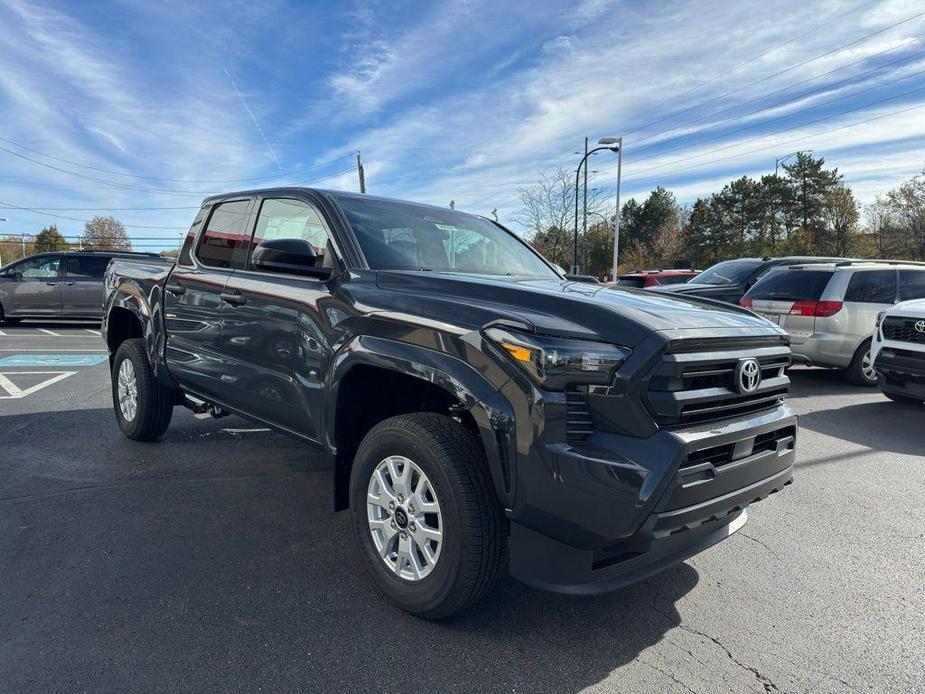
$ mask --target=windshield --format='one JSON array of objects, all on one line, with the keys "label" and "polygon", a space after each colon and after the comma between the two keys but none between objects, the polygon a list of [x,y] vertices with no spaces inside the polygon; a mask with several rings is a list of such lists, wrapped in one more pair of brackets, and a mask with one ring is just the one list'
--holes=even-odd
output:
[{"label": "windshield", "polygon": [[725,261],[714,265],[690,280],[689,284],[726,285],[738,284],[744,282],[762,263],[757,260],[738,260],[734,261]]},{"label": "windshield", "polygon": [[466,213],[403,202],[336,196],[371,268],[381,270],[418,270],[472,274],[557,278],[555,271],[524,243],[491,222]]}]

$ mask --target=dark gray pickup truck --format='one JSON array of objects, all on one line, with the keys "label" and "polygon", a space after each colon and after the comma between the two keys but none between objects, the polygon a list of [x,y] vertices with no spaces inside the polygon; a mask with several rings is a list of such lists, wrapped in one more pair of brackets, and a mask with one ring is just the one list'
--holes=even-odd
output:
[{"label": "dark gray pickup truck", "polygon": [[116,420],[129,438],[152,441],[165,433],[176,405],[219,416],[232,412],[319,446],[332,462],[334,508],[350,509],[359,550],[376,587],[404,609],[429,619],[449,615],[478,600],[504,568],[528,584],[555,591],[588,594],[614,589],[677,563],[725,538],[746,522],[748,506],[791,482],[798,420],[787,404],[789,345],[784,331],[743,309],[704,299],[673,297],[571,281],[500,224],[459,211],[352,194],[289,187],[209,197],[196,216],[174,267],[114,260],[107,271],[104,333],[110,350]]}]

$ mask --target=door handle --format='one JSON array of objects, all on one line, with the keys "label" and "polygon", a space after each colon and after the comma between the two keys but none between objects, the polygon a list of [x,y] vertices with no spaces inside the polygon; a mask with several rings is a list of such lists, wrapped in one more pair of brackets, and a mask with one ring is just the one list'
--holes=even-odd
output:
[{"label": "door handle", "polygon": [[170,293],[174,295],[179,296],[185,294],[186,288],[182,284],[177,283],[177,284],[165,284],[165,290]]},{"label": "door handle", "polygon": [[68,286],[74,286],[76,283],[73,281],[69,281],[65,283],[67,287]]},{"label": "door handle", "polygon": [[220,295],[221,300],[229,304],[239,306],[245,304],[247,300],[245,296],[237,292],[222,292]]},{"label": "door handle", "polygon": [[53,281],[48,281],[47,280],[46,285],[51,286],[56,286],[57,284],[57,282]]}]

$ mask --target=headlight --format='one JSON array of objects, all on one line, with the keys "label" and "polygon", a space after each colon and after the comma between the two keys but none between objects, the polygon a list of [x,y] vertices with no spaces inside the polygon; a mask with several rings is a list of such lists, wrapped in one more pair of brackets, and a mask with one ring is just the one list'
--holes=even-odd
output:
[{"label": "headlight", "polygon": [[555,390],[562,390],[568,385],[580,384],[589,385],[609,385],[615,372],[632,353],[628,348],[610,344],[572,339],[542,336],[490,327],[485,334],[541,386]]}]

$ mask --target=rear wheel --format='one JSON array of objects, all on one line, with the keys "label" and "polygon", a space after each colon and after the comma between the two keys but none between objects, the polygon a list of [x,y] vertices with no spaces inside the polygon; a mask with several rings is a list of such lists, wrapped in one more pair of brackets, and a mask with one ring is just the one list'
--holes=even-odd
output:
[{"label": "rear wheel", "polygon": [[372,429],[362,441],[351,472],[350,501],[355,535],[365,566],[377,588],[402,609],[427,619],[446,617],[476,602],[491,588],[503,562],[505,543],[502,512],[492,485],[485,456],[478,439],[448,416],[430,413],[417,413],[389,418]]},{"label": "rear wheel", "polygon": [[846,376],[850,383],[861,386],[875,386],[877,382],[877,375],[873,363],[873,358],[871,352],[871,340],[867,339],[858,347],[846,372]]},{"label": "rear wheel", "polygon": [[113,363],[112,378],[112,390],[115,414],[120,428],[128,438],[141,441],[152,441],[158,439],[168,428],[173,412],[173,392],[160,384],[155,377],[149,364],[142,339],[135,338],[124,341],[119,347]]},{"label": "rear wheel", "polygon": [[15,318],[7,317],[4,312],[3,306],[0,304],[0,324],[9,325],[13,325],[17,324],[22,320],[19,318]]}]

